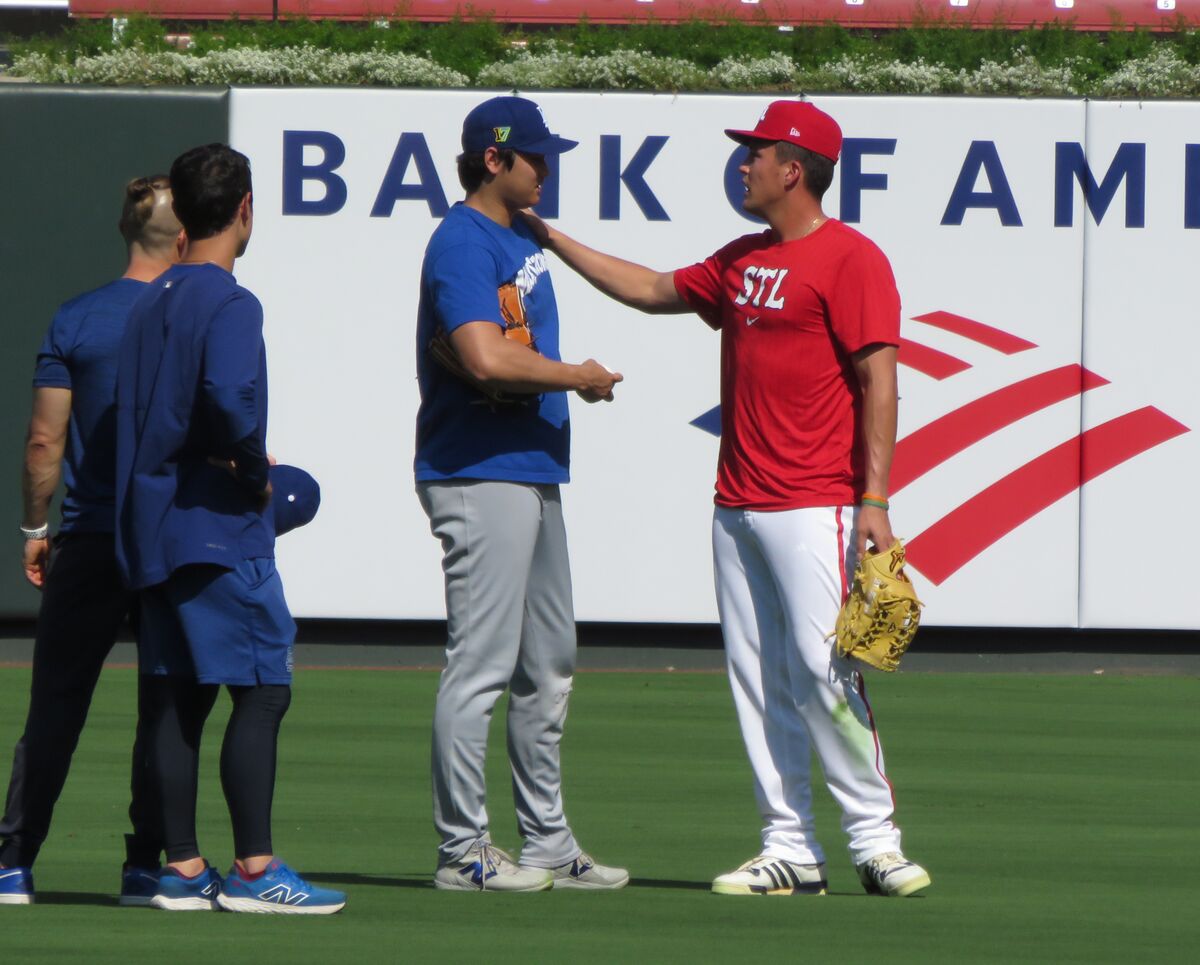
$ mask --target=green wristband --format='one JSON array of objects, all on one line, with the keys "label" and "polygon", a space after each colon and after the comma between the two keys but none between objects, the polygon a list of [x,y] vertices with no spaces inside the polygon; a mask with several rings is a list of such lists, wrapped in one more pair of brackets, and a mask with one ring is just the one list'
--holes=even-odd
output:
[{"label": "green wristband", "polygon": [[885,501],[866,497],[861,500],[862,506],[870,506],[881,509],[885,511],[889,510],[889,503]]}]

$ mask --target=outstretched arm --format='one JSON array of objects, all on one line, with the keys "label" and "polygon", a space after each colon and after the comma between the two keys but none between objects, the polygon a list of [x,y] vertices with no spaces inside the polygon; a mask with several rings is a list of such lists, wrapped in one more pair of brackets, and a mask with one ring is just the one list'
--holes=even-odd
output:
[{"label": "outstretched arm", "polygon": [[624,304],[648,313],[682,313],[692,311],[680,297],[674,285],[673,272],[660,272],[592,249],[575,240],[528,212],[522,213],[544,248],[551,251],[600,291]]},{"label": "outstretched arm", "polygon": [[[886,499],[888,495],[889,475],[896,441],[898,402],[896,369],[897,363],[897,348],[891,345],[875,344],[866,347],[852,357],[862,394],[863,436],[866,493]],[[880,550],[888,549],[894,541],[887,510],[864,503],[859,514],[857,532],[857,553],[862,556],[869,541]]]}]

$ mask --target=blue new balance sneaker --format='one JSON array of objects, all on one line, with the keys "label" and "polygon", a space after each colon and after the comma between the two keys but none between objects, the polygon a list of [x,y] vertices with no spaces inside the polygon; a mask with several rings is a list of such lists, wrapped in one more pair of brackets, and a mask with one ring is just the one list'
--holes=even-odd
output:
[{"label": "blue new balance sneaker", "polygon": [[158,889],[160,869],[138,868],[127,864],[122,867],[121,888],[118,905],[130,907],[142,907],[149,906]]},{"label": "blue new balance sneaker", "polygon": [[26,867],[11,867],[9,868],[0,868],[0,905],[28,905],[34,903],[34,889],[32,873],[31,869]]},{"label": "blue new balance sneaker", "polygon": [[243,876],[235,864],[225,879],[218,897],[219,906],[227,911],[269,914],[297,914],[326,915],[336,913],[344,907],[347,898],[343,892],[317,887],[307,882],[276,857],[262,875],[250,880]]},{"label": "blue new balance sneaker", "polygon": [[217,899],[222,885],[222,878],[210,865],[206,865],[205,870],[191,879],[184,876],[168,866],[159,871],[156,890],[148,903],[153,907],[170,911],[188,911],[197,910],[210,911],[218,909]]}]

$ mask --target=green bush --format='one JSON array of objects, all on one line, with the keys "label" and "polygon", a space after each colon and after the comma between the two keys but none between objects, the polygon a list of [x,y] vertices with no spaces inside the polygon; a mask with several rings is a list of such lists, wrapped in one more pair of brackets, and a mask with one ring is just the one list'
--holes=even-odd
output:
[{"label": "green bush", "polygon": [[[134,16],[115,38],[110,21],[76,21],[58,37],[8,41],[14,57],[10,75],[40,82],[129,84],[226,83],[326,84],[664,90],[841,91],[867,93],[955,93],[1127,97],[1200,97],[1200,32],[1182,28],[1171,35],[1117,29],[1103,34],[1077,32],[1056,24],[1016,31],[1003,28],[968,29],[931,21],[892,31],[849,30],[833,24],[782,31],[768,24],[698,19],[676,25],[648,22],[622,27],[589,23],[535,29],[501,24],[481,15],[436,25],[393,19],[379,23],[226,21],[187,27]],[[190,37],[190,46],[179,46],[179,35]]]}]

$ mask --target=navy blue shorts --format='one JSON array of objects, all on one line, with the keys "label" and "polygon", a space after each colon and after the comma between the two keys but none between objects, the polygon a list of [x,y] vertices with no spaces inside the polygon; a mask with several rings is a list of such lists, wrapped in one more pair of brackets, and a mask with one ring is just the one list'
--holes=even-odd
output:
[{"label": "navy blue shorts", "polygon": [[181,567],[165,582],[142,591],[139,648],[140,673],[153,675],[192,676],[200,683],[242,686],[291,684],[296,627],[288,608],[274,559],[262,558],[244,561],[233,569],[203,563]]}]

